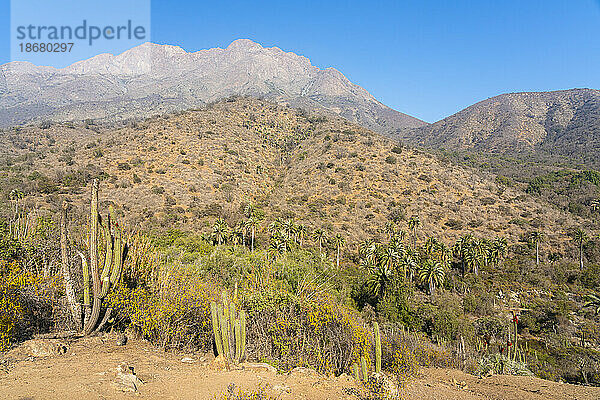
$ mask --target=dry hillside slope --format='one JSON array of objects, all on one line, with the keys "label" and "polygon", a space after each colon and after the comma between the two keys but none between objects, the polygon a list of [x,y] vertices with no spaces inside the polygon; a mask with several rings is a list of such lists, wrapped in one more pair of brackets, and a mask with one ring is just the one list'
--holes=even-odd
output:
[{"label": "dry hillside slope", "polygon": [[399,131],[399,137],[409,142],[428,147],[442,147],[455,150],[473,150],[482,152],[505,153],[538,152],[555,155],[566,156],[597,168],[600,164],[600,91],[589,89],[573,89],[564,91],[511,93],[499,95],[477,103],[455,114],[435,123],[412,130]]},{"label": "dry hillside slope", "polygon": [[238,98],[213,104],[204,109],[150,118],[142,122],[116,126],[71,126],[67,124],[54,124],[49,127],[32,126],[3,131],[0,140],[4,160],[2,190],[23,189],[31,202],[40,207],[57,207],[63,197],[71,198],[82,212],[89,193],[90,176],[102,175],[101,199],[115,203],[126,215],[130,223],[139,223],[141,227],[156,226],[203,229],[217,217],[225,217],[231,224],[240,219],[242,205],[252,200],[267,213],[264,227],[276,216],[292,217],[312,227],[324,227],[332,233],[342,232],[352,243],[382,233],[386,222],[394,219],[406,230],[406,219],[417,214],[423,223],[418,236],[436,235],[449,240],[468,232],[487,237],[503,236],[515,244],[523,233],[532,230],[545,230],[550,243],[565,242],[565,229],[582,222],[521,192],[502,187],[468,169],[445,163],[425,153],[397,146],[396,142],[337,117],[309,116],[294,109],[248,98]]}]

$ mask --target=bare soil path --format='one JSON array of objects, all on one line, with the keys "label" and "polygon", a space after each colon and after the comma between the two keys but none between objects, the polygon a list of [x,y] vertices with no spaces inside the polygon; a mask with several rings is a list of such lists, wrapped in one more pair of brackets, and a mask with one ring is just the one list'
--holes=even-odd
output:
[{"label": "bare soil path", "polygon": [[[314,400],[339,399],[350,399],[341,389],[355,386],[353,380],[348,377],[329,378],[310,374],[277,374],[263,370],[236,370],[227,372],[211,370],[208,357],[202,354],[177,354],[162,351],[143,341],[130,341],[126,346],[117,346],[111,337],[97,337],[69,342],[66,354],[37,357],[30,356],[27,343],[0,356],[0,399],[167,399],[184,399],[205,400],[212,399],[224,392],[231,383],[242,389],[253,389],[261,385],[268,385],[268,392],[283,400],[309,399]],[[421,376],[410,384],[403,396],[408,399],[429,400],[455,399],[526,400],[550,399],[563,400],[600,400],[600,389],[558,383],[530,377],[496,376],[483,379],[455,370],[426,368],[421,370]],[[124,362],[133,367],[137,375],[144,383],[136,393],[124,392],[116,383],[116,367]]]}]

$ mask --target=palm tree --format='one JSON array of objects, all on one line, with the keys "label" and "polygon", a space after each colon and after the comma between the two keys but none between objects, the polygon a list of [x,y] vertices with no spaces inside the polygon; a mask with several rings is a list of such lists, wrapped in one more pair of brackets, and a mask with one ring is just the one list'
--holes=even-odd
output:
[{"label": "palm tree", "polygon": [[445,273],[444,269],[442,265],[439,261],[432,259],[426,259],[421,265],[419,269],[419,280],[424,284],[428,285],[429,294],[433,296],[435,294],[435,290],[437,286],[441,286],[443,282],[445,277]]},{"label": "palm tree", "polygon": [[489,262],[496,265],[506,256],[507,250],[507,242],[505,238],[496,238],[491,244],[489,254],[489,258],[490,256]]},{"label": "palm tree", "polygon": [[288,241],[290,241],[294,239],[295,229],[295,225],[294,220],[290,218],[281,223],[281,227],[280,228],[282,236]]},{"label": "palm tree", "polygon": [[396,271],[396,267],[400,264],[400,256],[396,250],[393,246],[386,246],[380,255],[380,263],[384,265],[392,272]]},{"label": "palm tree", "polygon": [[368,259],[372,261],[375,257],[375,253],[377,248],[377,244],[371,239],[367,239],[360,243],[358,253],[359,251],[359,256],[362,258]]},{"label": "palm tree", "polygon": [[14,213],[16,217],[18,214],[18,209],[19,203],[24,197],[24,195],[22,191],[18,189],[14,189],[10,192],[9,197],[10,201],[14,203],[14,208],[15,206]]},{"label": "palm tree", "polygon": [[268,253],[269,257],[276,259],[281,255],[284,254],[287,249],[286,241],[279,235],[275,235],[270,238]]},{"label": "palm tree", "polygon": [[488,253],[486,243],[484,240],[477,239],[473,239],[467,248],[463,258],[465,262],[473,272],[473,273],[478,276],[479,268],[484,265],[488,258]]},{"label": "palm tree", "polygon": [[392,271],[385,265],[379,265],[370,269],[370,275],[367,281],[367,285],[374,297],[381,297],[385,292],[385,290],[392,280]]},{"label": "palm tree", "polygon": [[412,231],[413,241],[413,248],[416,248],[417,233],[417,229],[421,224],[421,222],[418,216],[412,216],[408,222],[408,226],[410,231]]},{"label": "palm tree", "polygon": [[544,241],[544,234],[539,231],[535,231],[530,233],[528,238],[529,242],[533,245],[535,245],[536,255],[536,265],[540,266],[539,265],[540,260],[539,253],[539,247],[540,243]]},{"label": "palm tree", "polygon": [[453,252],[461,261],[463,276],[465,275],[466,271],[465,262],[470,248],[472,244],[473,238],[473,234],[467,234],[458,239],[452,248]]},{"label": "palm tree", "polygon": [[323,245],[327,242],[327,237],[325,231],[321,229],[316,229],[313,233],[312,237],[319,245],[319,253],[322,254],[322,249]]},{"label": "palm tree", "polygon": [[220,245],[224,243],[227,239],[229,232],[229,228],[226,222],[220,217],[213,226],[212,231],[212,237],[213,241]]},{"label": "palm tree", "polygon": [[306,226],[302,224],[298,224],[296,227],[296,231],[297,239],[298,240],[301,247],[302,247],[303,243],[303,239],[307,236],[308,232],[307,228]]},{"label": "palm tree", "polygon": [[578,227],[571,234],[573,241],[575,241],[579,249],[579,256],[580,268],[582,271],[584,267],[583,256],[583,248],[585,244],[589,241],[589,237],[587,233],[582,229]]},{"label": "palm tree", "polygon": [[600,314],[600,296],[595,295],[591,294],[593,295],[587,295],[586,298],[586,303],[584,303],[583,307],[593,307],[595,311],[595,314]]},{"label": "palm tree", "polygon": [[281,232],[282,220],[279,216],[274,221],[269,224],[268,229],[270,236],[274,236],[279,233]]},{"label": "palm tree", "polygon": [[231,238],[234,245],[238,245],[244,243],[245,234],[244,225],[241,221],[231,230]]},{"label": "palm tree", "polygon": [[401,264],[403,271],[404,278],[406,278],[406,274],[408,273],[409,279],[412,282],[415,271],[416,273],[417,266],[419,262],[419,254],[415,249],[409,248],[404,252],[406,253],[401,261]]},{"label": "palm tree", "polygon": [[345,241],[344,237],[340,234],[338,234],[340,233],[336,234],[333,240],[334,245],[335,244],[337,251],[337,255],[336,259],[337,267],[339,270],[340,262],[340,250],[343,245],[344,245]]},{"label": "palm tree", "polygon": [[403,242],[402,241],[398,236],[393,236],[389,244],[389,246],[393,248],[398,254],[400,258],[404,257],[406,253],[406,249]]},{"label": "palm tree", "polygon": [[244,213],[247,218],[249,218],[255,216],[256,216],[256,209],[253,203],[251,202],[249,202],[244,208]]},{"label": "palm tree", "polygon": [[437,253],[438,251],[438,257],[440,262],[444,268],[445,269],[449,266],[450,262],[451,255],[452,253],[450,249],[445,243],[441,242],[440,241],[438,248]]},{"label": "palm tree", "polygon": [[246,220],[245,225],[246,229],[250,230],[251,236],[251,251],[254,251],[255,236],[256,230],[257,227],[259,222],[258,218],[254,215],[252,215]]}]

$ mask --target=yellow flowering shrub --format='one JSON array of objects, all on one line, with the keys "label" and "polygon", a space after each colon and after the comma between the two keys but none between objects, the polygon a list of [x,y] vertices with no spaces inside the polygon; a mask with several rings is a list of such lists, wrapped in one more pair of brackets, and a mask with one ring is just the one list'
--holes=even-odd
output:
[{"label": "yellow flowering shrub", "polygon": [[406,344],[402,343],[395,347],[391,359],[391,364],[389,368],[396,378],[400,387],[404,387],[418,372],[419,368],[419,363],[415,354]]},{"label": "yellow flowering shrub", "polygon": [[55,279],[46,279],[27,271],[23,271],[17,262],[8,262],[0,259],[0,351],[6,350],[20,337],[26,334],[25,330],[36,328],[34,325],[45,319],[31,316],[38,311],[34,304],[27,301],[27,297],[35,298],[40,303],[52,303],[52,292],[45,289],[55,289]]},{"label": "yellow flowering shrub", "polygon": [[244,300],[244,308],[249,312],[250,318],[248,329],[248,346],[251,354],[258,354],[276,364],[282,370],[288,370],[300,366],[313,368],[324,374],[350,372],[350,366],[363,356],[371,363],[373,342],[370,330],[362,325],[357,313],[349,308],[335,303],[333,299],[327,297],[317,298],[308,301],[299,299],[292,294],[274,291],[251,292]]},{"label": "yellow flowering shrub", "polygon": [[122,284],[118,285],[108,296],[109,304],[117,310],[117,314],[123,323],[131,325],[147,339],[163,347],[190,348],[202,348],[206,350],[210,348],[212,339],[212,333],[210,313],[210,302],[217,296],[215,288],[198,277],[177,273],[172,275],[155,291],[143,287],[129,288]]}]

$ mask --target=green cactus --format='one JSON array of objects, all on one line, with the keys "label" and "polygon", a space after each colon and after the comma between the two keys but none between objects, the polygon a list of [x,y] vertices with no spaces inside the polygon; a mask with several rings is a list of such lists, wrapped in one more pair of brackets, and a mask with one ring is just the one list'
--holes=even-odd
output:
[{"label": "green cactus", "polygon": [[223,311],[224,307],[219,306],[219,322],[221,333],[223,345],[223,354],[226,359],[230,361],[230,352],[229,333],[228,322]]},{"label": "green cactus", "polygon": [[240,356],[240,361],[243,361],[245,359],[246,353],[245,355],[246,349],[246,314],[244,310],[241,310],[239,314],[240,326],[241,343]]},{"label": "green cactus", "polygon": [[211,316],[213,327],[213,331],[218,355],[222,355],[229,363],[239,363],[245,359],[246,336],[246,313],[242,310],[237,310],[234,302],[228,300],[227,293],[224,291],[222,295],[222,304],[218,304],[214,302],[211,303]]},{"label": "green cactus", "polygon": [[235,359],[236,363],[239,363],[241,356],[242,343],[241,340],[241,326],[240,321],[239,319],[234,322],[235,344]]},{"label": "green cactus", "polygon": [[[117,223],[114,209],[110,206],[109,215],[104,222],[98,211],[98,180],[94,180],[92,186],[92,197],[91,201],[89,257],[90,263],[87,263],[87,257],[80,253],[82,259],[85,315],[83,331],[85,335],[101,330],[110,318],[112,311],[110,307],[106,309],[102,320],[98,324],[103,299],[107,296],[112,285],[116,284],[120,278],[123,267],[125,250],[126,246],[123,242],[121,230]],[[100,247],[99,231],[101,227],[104,239],[104,264],[101,272],[99,268],[99,257]],[[90,311],[90,273],[92,280],[93,303]]]},{"label": "green cactus", "polygon": [[360,381],[359,368],[357,363],[353,363],[352,368],[354,378],[356,381]]},{"label": "green cactus", "polygon": [[211,315],[213,331],[218,355],[223,355],[223,348],[221,335],[219,326],[218,321],[218,310],[216,302],[211,302]]},{"label": "green cactus", "polygon": [[377,373],[381,373],[382,354],[381,343],[381,339],[379,325],[377,322],[374,322],[374,326],[375,346],[375,372]]},{"label": "green cactus", "polygon": [[361,364],[362,380],[365,381],[367,380],[367,365],[366,360],[364,356],[361,356]]}]

